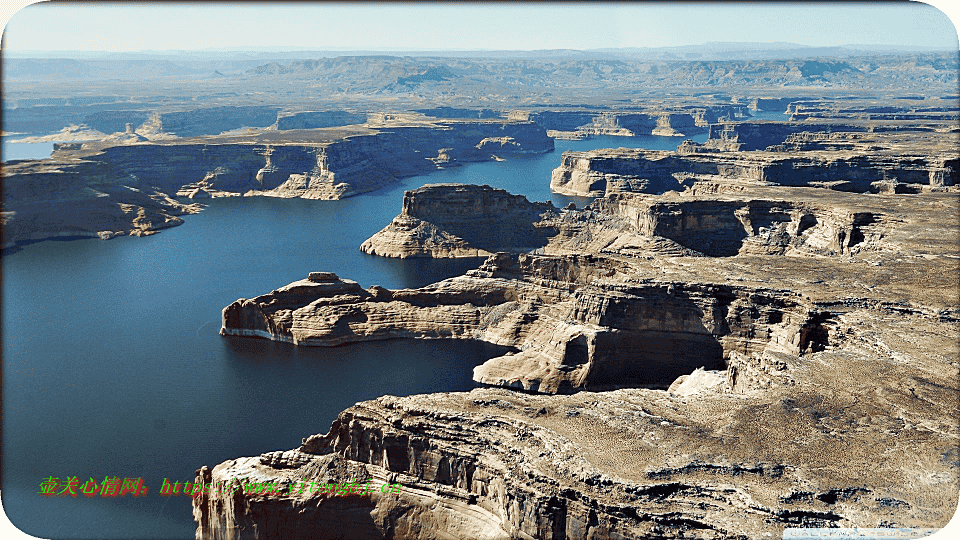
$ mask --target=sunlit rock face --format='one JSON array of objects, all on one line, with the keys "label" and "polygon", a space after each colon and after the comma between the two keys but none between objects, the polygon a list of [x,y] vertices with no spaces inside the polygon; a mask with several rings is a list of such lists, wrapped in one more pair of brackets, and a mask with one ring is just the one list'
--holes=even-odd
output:
[{"label": "sunlit rock face", "polygon": [[558,232],[555,228],[546,223],[558,216],[558,210],[550,203],[529,202],[526,197],[490,187],[458,184],[435,184],[405,192],[401,213],[389,225],[362,244],[360,249],[366,253],[397,258],[420,257],[471,257],[486,256],[498,251],[528,251],[545,246],[549,238]]},{"label": "sunlit rock face", "polygon": [[[394,337],[476,339],[511,347],[511,351],[475,367],[473,378],[484,386],[469,392],[379,399],[360,403],[343,412],[326,434],[308,435],[298,449],[227,461],[199,474],[213,482],[248,477],[289,486],[299,482],[400,484],[399,491],[346,498],[322,494],[203,496],[194,503],[199,538],[323,535],[340,513],[344,529],[373,537],[445,538],[449,534],[480,538],[764,538],[781,536],[786,527],[926,527],[946,524],[956,509],[958,435],[955,418],[942,412],[956,409],[960,386],[957,375],[957,198],[951,154],[894,157],[897,139],[857,134],[788,135],[780,149],[752,153],[693,148],[690,152],[607,151],[564,157],[564,170],[582,170],[605,182],[602,197],[582,209],[571,207],[517,219],[528,227],[548,228],[553,233],[534,253],[494,253],[475,271],[412,291],[366,288],[322,272],[262,296],[226,307],[222,332],[321,345]],[[377,240],[435,257],[473,246],[468,233],[458,236],[436,224],[478,219],[487,214],[483,188],[432,186],[408,195],[400,216]],[[889,143],[891,151],[860,159],[820,153]],[[677,188],[643,190],[642,182],[676,184]],[[788,152],[799,153],[789,168]],[[938,145],[948,137],[929,136]]]},{"label": "sunlit rock face", "polygon": [[4,166],[4,248],[20,243],[55,237],[112,237],[123,234],[148,234],[183,222],[178,216],[199,211],[202,207],[174,201],[174,196],[196,199],[239,195],[333,200],[373,191],[411,175],[424,174],[462,162],[501,159],[505,156],[552,151],[554,143],[541,128],[529,122],[450,121],[376,129],[355,126],[349,129],[275,131],[255,136],[228,136],[145,141],[117,144],[104,142],[58,144],[51,159],[20,161]]}]

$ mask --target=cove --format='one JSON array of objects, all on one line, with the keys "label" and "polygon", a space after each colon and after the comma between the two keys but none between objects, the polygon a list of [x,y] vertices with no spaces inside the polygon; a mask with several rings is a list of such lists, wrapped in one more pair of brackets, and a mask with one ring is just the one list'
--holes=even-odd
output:
[{"label": "cove", "polygon": [[[483,342],[395,340],[328,348],[311,348],[248,338],[219,337],[220,309],[239,298],[257,296],[301,278],[311,271],[331,271],[367,287],[378,284],[388,288],[417,287],[461,273],[480,263],[476,260],[399,260],[368,256],[357,247],[399,214],[404,190],[442,181],[487,184],[558,205],[587,202],[549,193],[549,172],[559,164],[561,151],[623,146],[673,150],[684,138],[649,137],[608,137],[577,141],[556,141],[556,152],[496,162],[470,164],[407,179],[387,189],[338,201],[255,198],[213,199],[202,213],[185,217],[185,224],[149,237],[40,242],[3,256],[3,505],[11,521],[27,533],[43,538],[192,538],[195,530],[188,498],[160,497],[163,478],[191,479],[198,466],[298,446],[304,436],[326,432],[337,414],[352,403],[381,396],[474,389],[472,368],[504,350]],[[104,476],[142,478],[151,491],[144,497],[42,497],[38,485],[49,477],[103,480]]]}]

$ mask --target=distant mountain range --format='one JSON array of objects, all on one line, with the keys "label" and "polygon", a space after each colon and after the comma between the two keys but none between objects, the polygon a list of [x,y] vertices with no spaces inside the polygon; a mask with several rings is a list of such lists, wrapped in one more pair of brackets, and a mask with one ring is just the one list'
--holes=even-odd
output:
[{"label": "distant mountain range", "polygon": [[[956,85],[958,76],[958,52],[863,51],[842,49],[855,54],[839,55],[834,48],[787,49],[791,44],[772,44],[782,48],[746,50],[747,44],[722,43],[696,48],[683,47],[657,50],[661,57],[630,56],[631,52],[617,49],[617,57],[590,57],[567,51],[536,51],[540,56],[524,58],[444,56],[346,55],[287,60],[171,58],[63,59],[5,58],[3,76],[6,82],[31,81],[139,81],[163,79],[209,81],[215,78],[223,84],[251,84],[264,85],[308,83],[311,88],[323,92],[373,95],[414,93],[425,95],[491,95],[574,90],[632,92],[639,88],[700,87],[820,87],[870,89],[930,89]],[[792,54],[798,51],[807,53],[801,57],[748,59],[737,57],[718,60],[709,58],[718,55],[755,55],[777,50]]]},{"label": "distant mountain range", "polygon": [[347,56],[394,56],[468,58],[516,58],[521,59],[542,58],[621,59],[656,60],[744,60],[785,59],[816,56],[833,56],[844,57],[901,52],[939,52],[937,48],[894,45],[846,45],[826,47],[816,47],[784,42],[710,42],[698,45],[640,48],[609,48],[584,50],[566,49],[552,49],[525,51],[507,50],[322,50],[299,48],[226,49],[176,50],[128,52],[92,51],[2,51],[5,59],[43,58],[50,59],[107,60],[160,60],[201,62],[208,61],[245,61],[276,62]]}]

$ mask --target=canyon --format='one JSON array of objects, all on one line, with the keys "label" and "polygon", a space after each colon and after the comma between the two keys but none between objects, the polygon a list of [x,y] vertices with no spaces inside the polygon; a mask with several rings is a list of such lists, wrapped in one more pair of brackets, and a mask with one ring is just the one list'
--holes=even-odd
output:
[{"label": "canyon", "polygon": [[[195,139],[189,138],[115,145],[103,142],[59,143],[51,159],[17,161],[4,166],[4,248],[53,236],[112,236],[152,231],[181,223],[176,214],[198,211],[200,205],[177,203],[170,195],[192,199],[227,196],[264,196],[331,200],[372,191],[406,177],[457,164],[553,150],[553,142],[542,129],[528,122],[459,121],[422,122],[393,119],[354,127],[264,132],[261,136],[228,136]],[[100,212],[72,212],[68,209],[94,202],[102,207]],[[51,206],[63,209],[52,213]],[[158,218],[145,221],[144,215]]]},{"label": "canyon", "polygon": [[203,496],[194,503],[199,538],[307,537],[335,518],[346,535],[409,538],[757,538],[782,535],[785,527],[921,527],[948,521],[956,504],[958,427],[947,413],[958,407],[957,308],[957,131],[776,131],[762,150],[730,149],[735,123],[725,139],[682,143],[676,152],[616,148],[564,154],[551,182],[551,189],[599,197],[584,208],[539,203],[487,186],[435,184],[406,192],[399,217],[359,247],[367,253],[390,257],[487,257],[477,270],[418,289],[363,288],[349,279],[321,271],[256,298],[238,300],[224,309],[221,332],[320,347],[394,338],[482,340],[512,349],[473,368],[478,388],[470,392],[384,398],[360,403],[342,413],[327,433],[307,436],[299,448],[231,460],[198,471],[198,482],[241,477],[277,482],[364,480],[401,483],[401,492],[344,502],[317,496],[243,497]]},{"label": "canyon", "polygon": [[[325,433],[306,425],[300,446],[198,465],[195,482],[212,486],[241,482],[282,487],[274,491],[209,490],[191,501],[197,539],[331,538],[441,539],[764,538],[781,536],[788,527],[942,527],[955,512],[960,482],[960,390],[958,276],[960,269],[960,113],[955,52],[844,54],[828,57],[679,60],[672,51],[554,58],[440,58],[347,56],[153,66],[179,72],[178,79],[158,77],[141,89],[128,62],[73,63],[80,72],[55,91],[42,86],[54,61],[15,60],[4,93],[4,137],[56,144],[50,158],[3,162],[3,247],[6,254],[41,240],[143,236],[188,223],[214,197],[339,200],[370,196],[407,178],[487,162],[516,162],[555,151],[555,141],[608,137],[677,136],[677,149],[605,148],[554,155],[553,174],[528,180],[578,200],[558,206],[484,184],[426,183],[405,191],[392,222],[353,248],[372,261],[414,265],[418,259],[475,259],[476,267],[432,284],[403,287],[364,286],[343,269],[299,268],[299,279],[267,283],[222,308],[219,333],[237,351],[265,344],[349,351],[353,344],[403,339],[476,341],[499,347],[472,369],[473,391],[369,398],[343,410]],[[398,485],[355,497],[286,489],[302,483]]]}]

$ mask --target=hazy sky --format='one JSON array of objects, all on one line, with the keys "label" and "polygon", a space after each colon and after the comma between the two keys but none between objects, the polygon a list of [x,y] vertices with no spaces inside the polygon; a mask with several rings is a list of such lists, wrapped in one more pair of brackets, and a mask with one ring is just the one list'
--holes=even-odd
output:
[{"label": "hazy sky", "polygon": [[[324,49],[430,50],[435,49],[501,49],[524,50],[559,48],[649,47],[697,44],[712,41],[790,42],[814,46],[860,44],[958,47],[956,27],[944,13],[929,5],[909,2],[821,3],[719,3],[679,2],[666,4],[642,3],[492,4],[451,3],[365,4],[331,3],[301,4],[139,3],[45,3],[32,5],[12,15],[4,33],[4,47],[11,51],[42,50],[89,50],[124,51],[218,48],[290,47]],[[941,6],[950,0],[937,0]]]}]

